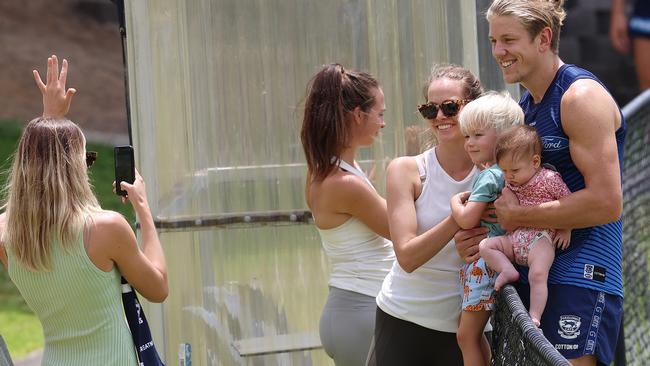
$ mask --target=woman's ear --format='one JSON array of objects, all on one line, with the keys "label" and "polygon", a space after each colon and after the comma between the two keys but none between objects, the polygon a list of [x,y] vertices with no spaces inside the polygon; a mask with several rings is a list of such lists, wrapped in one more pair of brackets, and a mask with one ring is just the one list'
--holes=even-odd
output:
[{"label": "woman's ear", "polygon": [[358,107],[355,107],[352,113],[353,113],[354,118],[355,122],[360,123],[363,121],[363,117],[364,113],[361,108],[361,106],[356,106]]}]

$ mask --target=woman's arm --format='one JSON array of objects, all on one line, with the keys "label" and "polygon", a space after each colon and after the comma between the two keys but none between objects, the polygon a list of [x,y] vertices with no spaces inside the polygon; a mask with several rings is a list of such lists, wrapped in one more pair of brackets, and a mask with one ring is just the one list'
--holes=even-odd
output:
[{"label": "woman's arm", "polygon": [[308,199],[310,208],[316,217],[318,225],[327,227],[338,226],[344,220],[351,216],[358,219],[376,233],[384,238],[391,239],[388,226],[386,202],[366,181],[352,174],[341,172],[337,172],[327,178],[316,186],[307,190]]},{"label": "woman's arm", "polygon": [[388,218],[390,225],[390,230],[397,259],[402,269],[409,273],[414,271],[433,257],[451,240],[454,234],[459,228],[451,216],[448,217],[427,231],[417,236],[417,220],[415,207],[416,191],[418,196],[421,185],[417,166],[414,157],[403,157],[393,160],[387,170],[387,194]]},{"label": "woman's arm", "polygon": [[167,270],[164,254],[156,232],[147,200],[144,182],[140,175],[136,170],[136,178],[133,185],[123,182],[121,186],[127,193],[128,200],[132,203],[138,217],[141,227],[142,251],[138,246],[134,232],[126,221],[121,215],[114,213],[97,224],[97,233],[92,234],[100,244],[109,259],[115,263],[124,277],[139,293],[152,302],[161,302],[165,300],[168,294]]},{"label": "woman's arm", "polygon": [[68,112],[73,97],[76,92],[74,88],[66,89],[68,65],[67,60],[63,60],[60,74],[58,66],[58,59],[55,54],[48,58],[47,69],[46,83],[43,82],[37,70],[33,70],[33,77],[38,87],[42,94],[43,100],[43,117],[64,117]]}]

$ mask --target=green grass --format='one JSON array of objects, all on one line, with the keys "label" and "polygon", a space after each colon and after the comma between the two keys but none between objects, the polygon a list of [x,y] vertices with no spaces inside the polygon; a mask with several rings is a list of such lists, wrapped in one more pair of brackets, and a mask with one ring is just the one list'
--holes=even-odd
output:
[{"label": "green grass", "polygon": [[10,351],[12,358],[18,359],[35,350],[43,347],[43,336],[40,323],[36,317],[24,302],[18,291],[9,280],[6,271],[0,269],[0,332],[5,340]]},{"label": "green grass", "polygon": [[[26,304],[18,291],[10,281],[4,268],[0,264],[0,333],[7,343],[12,358],[17,359],[22,357],[35,350],[43,347],[43,338],[42,331],[39,321]],[[98,159],[90,169],[90,177],[95,191],[102,208],[117,211],[122,213],[130,223],[134,223],[135,217],[130,205],[123,205],[118,198],[112,191],[112,183],[114,179],[113,153],[112,146],[97,144],[88,144],[87,150],[98,151]],[[10,159],[15,149],[22,130],[21,123],[0,121],[0,181],[0,186],[3,186],[11,163]]]}]

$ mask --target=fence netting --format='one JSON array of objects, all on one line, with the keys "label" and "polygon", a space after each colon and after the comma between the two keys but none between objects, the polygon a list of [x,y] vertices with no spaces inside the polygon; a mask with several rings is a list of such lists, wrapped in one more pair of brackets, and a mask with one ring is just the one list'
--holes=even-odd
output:
[{"label": "fence netting", "polygon": [[566,366],[570,365],[546,339],[538,328],[534,326],[514,287],[506,285],[497,295],[496,309],[493,316],[492,346],[493,350],[493,366],[526,366],[533,365]]},{"label": "fence netting", "polygon": [[648,257],[650,250],[650,90],[638,97],[622,110],[628,126],[625,148],[623,178],[623,269],[625,297],[624,306],[625,355],[628,365],[650,365],[650,302]]}]

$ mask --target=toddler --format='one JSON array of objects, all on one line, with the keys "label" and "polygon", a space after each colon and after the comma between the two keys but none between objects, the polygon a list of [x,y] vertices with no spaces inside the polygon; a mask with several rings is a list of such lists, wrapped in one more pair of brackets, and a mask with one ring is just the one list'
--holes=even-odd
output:
[{"label": "toddler", "polygon": [[[473,184],[471,193],[467,197],[467,192],[456,194],[451,201],[452,216],[459,226],[465,229],[474,228],[480,224],[489,228],[488,237],[504,236],[505,232],[497,223],[480,220],[488,204],[494,201],[504,186],[504,176],[496,161],[496,144],[498,135],[504,130],[514,124],[522,124],[524,120],[523,111],[507,92],[500,93],[490,92],[469,103],[464,107],[459,116],[460,129],[465,137],[465,149],[474,163],[481,171]],[[483,333],[494,306],[494,286],[496,274],[486,266],[483,258],[476,260],[460,269],[460,280],[463,287],[462,309],[457,337],[465,365],[489,365],[491,357],[489,345]]]}]

